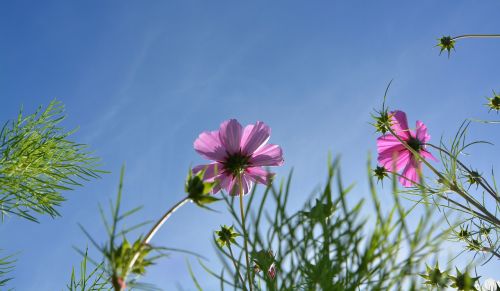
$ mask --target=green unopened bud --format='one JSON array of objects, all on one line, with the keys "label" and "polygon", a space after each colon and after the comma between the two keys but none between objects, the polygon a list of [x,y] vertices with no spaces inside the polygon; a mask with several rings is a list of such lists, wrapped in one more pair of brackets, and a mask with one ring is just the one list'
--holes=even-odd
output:
[{"label": "green unopened bud", "polygon": [[489,111],[493,110],[497,111],[497,114],[500,110],[500,95],[497,95],[494,90],[493,93],[493,97],[489,98],[486,99],[488,99],[488,103],[486,104],[489,108]]},{"label": "green unopened bud", "polygon": [[193,202],[199,206],[204,207],[206,205],[220,200],[212,195],[212,189],[216,186],[216,182],[209,182],[202,180],[205,173],[205,170],[203,170],[193,175],[192,171],[189,172],[186,182],[185,186],[185,190],[189,197]]},{"label": "green unopened bud", "polygon": [[471,234],[468,230],[468,225],[465,229],[461,227],[461,230],[457,233],[457,237],[461,240],[467,240]]},{"label": "green unopened bud", "polygon": [[[153,259],[146,258],[153,249],[153,247],[148,244],[144,244],[140,236],[132,245],[125,238],[119,246],[113,250],[113,255],[110,255],[114,258],[114,262],[113,262],[115,270],[118,270],[124,281],[128,273],[128,272],[139,275],[143,275],[147,267],[153,264]],[[132,268],[129,270],[130,263],[137,254],[139,254]]]},{"label": "green unopened bud", "polygon": [[440,56],[442,52],[446,50],[448,54],[448,58],[449,57],[452,49],[455,50],[455,40],[453,40],[451,36],[443,36],[443,37],[439,39],[439,43],[435,46],[439,46],[441,48],[440,51]]},{"label": "green unopened bud", "polygon": [[385,167],[378,166],[374,169],[373,170],[373,174],[378,180],[379,181],[383,181],[383,179],[389,176],[388,173],[388,172],[385,168]]},{"label": "green unopened bud", "polygon": [[425,279],[424,285],[425,284],[440,288],[446,288],[448,285],[450,279],[446,271],[442,272],[439,268],[439,267],[437,262],[434,268],[432,268],[426,265],[426,272],[425,274],[421,274],[419,275]]},{"label": "green unopened bud", "polygon": [[459,290],[473,291],[477,291],[477,290],[475,286],[480,277],[471,277],[467,270],[463,273],[461,273],[457,267],[456,272],[456,277],[450,276],[452,281],[451,287],[455,288]]},{"label": "green unopened bud", "polygon": [[466,248],[471,251],[482,251],[483,249],[483,247],[480,241],[476,239],[473,239],[469,241]]},{"label": "green unopened bud", "polygon": [[479,183],[481,178],[481,174],[479,172],[475,171],[471,171],[467,176],[468,183],[472,185],[474,184],[478,184]]},{"label": "green unopened bud", "polygon": [[480,230],[481,235],[486,236],[488,236],[490,234],[491,230],[491,228],[483,227],[481,227]]},{"label": "green unopened bud", "polygon": [[310,211],[303,211],[300,213],[315,222],[321,223],[325,221],[332,216],[335,210],[335,206],[331,202],[327,203],[322,203],[320,199],[316,199],[316,204],[312,207],[311,207]]},{"label": "green unopened bud", "polygon": [[375,127],[376,132],[380,132],[380,133],[384,134],[389,131],[389,127],[391,126],[390,121],[390,117],[391,117],[386,109],[380,111],[376,111],[376,114],[372,114],[372,118],[376,121],[375,122],[371,124]]},{"label": "green unopened bud", "polygon": [[226,246],[230,246],[232,244],[236,243],[235,238],[239,236],[241,236],[234,230],[233,226],[229,227],[225,225],[223,227],[222,225],[220,230],[215,232],[217,236],[216,242],[222,247]]}]

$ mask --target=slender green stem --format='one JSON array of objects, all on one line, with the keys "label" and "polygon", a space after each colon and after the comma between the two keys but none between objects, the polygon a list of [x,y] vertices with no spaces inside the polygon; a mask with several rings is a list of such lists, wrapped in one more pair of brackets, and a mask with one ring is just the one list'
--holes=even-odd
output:
[{"label": "slender green stem", "polygon": [[[462,204],[457,202],[443,194],[438,192],[431,189],[427,189],[432,195],[436,195],[450,203],[458,207],[459,208],[451,208],[453,209],[465,212],[477,217],[481,218],[486,221],[487,221],[491,220],[486,216],[474,210],[469,206],[470,207],[467,207]],[[425,185],[409,179],[406,180],[412,181],[416,186],[423,188]],[[392,173],[399,177],[401,177],[406,178],[401,175],[401,174],[396,173]]]},{"label": "slender green stem", "polygon": [[[500,203],[500,198],[493,188],[489,185],[487,181],[482,177],[479,177],[477,181],[483,189],[489,193],[497,202],[498,203]],[[451,158],[454,158],[457,163],[469,174],[472,175],[472,170],[471,170],[466,166],[457,158],[456,158],[450,153],[446,150],[434,145],[430,144],[426,144],[446,154]]]},{"label": "slender green stem", "polygon": [[450,190],[458,194],[468,202],[470,203],[483,213],[484,215],[488,217],[488,221],[500,228],[500,221],[492,214],[482,205],[466,193],[463,192],[455,183],[450,181],[442,174],[427,161],[423,158],[420,155],[417,151],[412,148],[403,140],[397,135],[390,126],[388,129],[392,135],[396,137],[404,147],[412,153],[412,155],[422,162],[433,172],[448,186],[449,186]]},{"label": "slender green stem", "polygon": [[[143,240],[142,243],[144,245],[148,244],[157,232],[169,218],[174,212],[185,204],[191,200],[187,197],[184,198],[177,203],[171,208],[162,216],[148,233]],[[132,271],[132,269],[140,254],[138,251],[134,256],[129,265],[129,271]]]},{"label": "slender green stem", "polygon": [[246,263],[247,273],[247,277],[249,281],[249,291],[253,291],[253,285],[251,273],[251,269],[249,256],[248,251],[248,239],[247,235],[245,218],[243,202],[243,190],[242,179],[241,174],[238,175],[239,191],[240,212],[241,214],[242,226],[244,241],[244,246]]},{"label": "slender green stem", "polygon": [[463,35],[457,36],[452,38],[452,40],[455,40],[469,38],[500,38],[500,34],[465,34],[467,35]]},{"label": "slender green stem", "polygon": [[228,247],[231,259],[234,265],[235,269],[242,284],[243,289],[246,290],[247,290],[245,285],[245,281],[242,276],[240,272],[240,269],[238,264],[237,264],[233,254],[232,249],[229,243],[228,246]]}]

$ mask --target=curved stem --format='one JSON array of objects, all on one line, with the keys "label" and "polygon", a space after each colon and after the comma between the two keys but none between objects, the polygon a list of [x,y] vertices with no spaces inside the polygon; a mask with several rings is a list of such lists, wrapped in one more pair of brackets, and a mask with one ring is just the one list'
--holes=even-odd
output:
[{"label": "curved stem", "polygon": [[[186,197],[177,203],[171,208],[162,216],[148,233],[145,237],[142,242],[142,245],[145,245],[149,243],[156,233],[163,225],[175,211],[181,207],[189,201],[190,201],[190,197]],[[133,270],[132,269],[140,254],[141,253],[137,252],[132,259],[130,263],[128,268],[129,272]]]},{"label": "curved stem", "polygon": [[241,213],[242,227],[244,239],[244,247],[246,263],[247,273],[247,277],[249,281],[249,287],[250,291],[254,290],[253,289],[253,285],[251,273],[251,269],[248,251],[248,239],[247,235],[245,217],[243,203],[243,190],[242,179],[241,174],[238,175],[239,191],[240,213]]},{"label": "curved stem", "polygon": [[452,40],[455,40],[469,38],[500,38],[500,34],[467,34],[458,36],[452,38]]},{"label": "curved stem", "polygon": [[[496,203],[500,203],[500,198],[496,192],[495,191],[483,177],[478,177],[480,178],[476,181],[498,202]],[[469,175],[473,174],[471,170],[466,166],[457,158],[456,158],[450,153],[446,150],[434,145],[430,144],[425,144],[430,146],[432,146],[431,147],[440,151],[446,154],[451,158],[455,160]]]},{"label": "curved stem", "polygon": [[233,263],[239,278],[241,281],[243,289],[246,290],[245,281],[242,276],[240,272],[239,266],[237,264],[233,254],[231,246],[228,243],[229,254],[230,252],[231,259]]},{"label": "curved stem", "polygon": [[[487,221],[491,220],[483,214],[480,213],[472,209],[470,206],[468,207],[448,197],[442,193],[439,192],[431,189],[425,189],[428,191],[433,195],[435,195],[440,196],[438,197],[447,201],[447,202],[452,204],[458,207],[459,208],[451,208],[453,209],[464,212],[464,213],[468,213],[474,216],[479,217],[486,221]],[[396,172],[389,171],[389,172],[399,177],[402,177],[412,182],[417,186],[422,188],[426,186],[425,185],[407,178]]]},{"label": "curved stem", "polygon": [[408,150],[412,153],[412,155],[422,162],[444,182],[446,182],[446,184],[450,189],[452,191],[458,194],[468,202],[481,211],[484,215],[488,217],[488,221],[500,228],[500,220],[492,214],[482,205],[477,201],[471,197],[466,193],[465,193],[457,186],[455,182],[450,181],[427,161],[423,158],[420,155],[417,151],[412,148],[403,140],[397,135],[391,127],[387,128],[393,136],[397,138],[400,143]]}]

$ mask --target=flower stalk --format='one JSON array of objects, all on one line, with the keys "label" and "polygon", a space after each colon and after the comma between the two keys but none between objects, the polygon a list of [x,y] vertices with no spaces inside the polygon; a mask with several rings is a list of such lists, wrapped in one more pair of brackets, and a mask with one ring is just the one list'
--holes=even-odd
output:
[{"label": "flower stalk", "polygon": [[244,281],[243,277],[240,272],[239,266],[238,266],[234,257],[234,255],[231,247],[229,243],[228,247],[229,253],[237,274],[238,274],[238,278],[239,278],[242,284],[242,288],[243,286],[244,290],[247,290],[245,284],[245,279]]},{"label": "flower stalk", "polygon": [[[474,179],[477,183],[499,203],[500,203],[500,198],[496,192],[491,186],[485,179],[481,177],[476,177],[478,178]],[[469,175],[474,175],[473,171],[463,164],[460,160],[456,159],[457,164],[465,170]],[[426,144],[431,147],[444,153],[450,157],[454,157],[447,151],[437,146],[430,144]]]},{"label": "flower stalk", "polygon": [[389,127],[388,129],[390,133],[396,137],[402,145],[429,168],[433,172],[441,179],[445,185],[449,186],[450,190],[458,194],[468,202],[478,209],[483,214],[485,219],[500,228],[500,220],[488,211],[485,207],[465,193],[456,185],[456,183],[450,181],[435,168],[427,161],[421,157],[419,153],[416,151],[403,140],[399,137],[393,129]]},{"label": "flower stalk", "polygon": [[[185,198],[181,200],[177,203],[164,214],[155,224],[144,238],[142,242],[143,245],[147,245],[158,231],[170,217],[171,215],[185,204],[192,200],[188,197],[185,197]],[[129,270],[132,270],[134,265],[138,258],[139,258],[140,254],[139,252],[136,252],[129,265]]]},{"label": "flower stalk", "polygon": [[453,37],[449,36],[443,36],[443,37],[439,39],[439,43],[436,46],[440,47],[440,54],[444,51],[446,51],[448,55],[448,59],[452,50],[455,50],[455,46],[456,40],[470,38],[500,38],[500,34],[464,34],[466,35],[461,35]]},{"label": "flower stalk", "polygon": [[452,38],[452,40],[455,40],[469,38],[500,38],[500,34],[467,34],[463,35],[460,35]]},{"label": "flower stalk", "polygon": [[244,242],[245,257],[246,261],[247,276],[249,283],[249,291],[253,291],[253,285],[251,271],[249,255],[248,250],[248,238],[246,228],[245,216],[244,211],[243,198],[244,192],[242,182],[241,174],[238,175],[239,191],[239,201],[241,217],[242,226]]}]

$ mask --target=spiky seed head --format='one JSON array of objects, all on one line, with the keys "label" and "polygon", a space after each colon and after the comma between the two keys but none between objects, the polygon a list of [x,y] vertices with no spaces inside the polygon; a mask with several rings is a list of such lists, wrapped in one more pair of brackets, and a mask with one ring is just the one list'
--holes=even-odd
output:
[{"label": "spiky seed head", "polygon": [[235,238],[239,236],[241,236],[235,231],[233,226],[227,227],[229,226],[224,225],[223,227],[222,225],[220,230],[215,232],[217,236],[216,242],[222,247],[227,246],[229,247],[232,244],[236,243]]},{"label": "spiky seed head", "polygon": [[468,183],[471,185],[480,183],[481,175],[479,172],[475,171],[471,171],[467,176]]},{"label": "spiky seed head", "polygon": [[375,131],[384,134],[388,132],[391,125],[391,117],[387,109],[382,109],[384,110],[376,111],[375,114],[372,114],[372,118],[376,121],[375,122],[371,124],[375,127]]},{"label": "spiky seed head", "polygon": [[459,290],[470,291],[477,291],[476,287],[475,286],[480,277],[471,277],[467,270],[463,273],[461,273],[456,267],[456,276],[450,276],[450,278],[452,282],[451,287]]},{"label": "spiky seed head", "polygon": [[425,279],[425,280],[424,284],[434,286],[432,287],[445,288],[448,286],[450,278],[449,277],[446,271],[441,271],[437,262],[436,265],[432,268],[427,265],[426,266],[426,272],[425,274],[421,274],[419,275]]},{"label": "spiky seed head", "polygon": [[489,111],[494,110],[498,113],[500,110],[500,95],[496,94],[495,90],[494,92],[493,90],[493,97],[489,98],[486,99],[488,99],[488,103],[486,104],[489,108]]},{"label": "spiky seed head", "polygon": [[388,172],[386,168],[382,166],[378,166],[374,169],[373,170],[373,174],[377,179],[377,181],[383,181],[384,178],[389,177]]},{"label": "spiky seed head", "polygon": [[443,51],[447,51],[448,56],[449,58],[452,49],[455,50],[455,40],[450,36],[444,36],[439,39],[439,43],[435,46],[439,46],[440,48],[440,56]]}]

